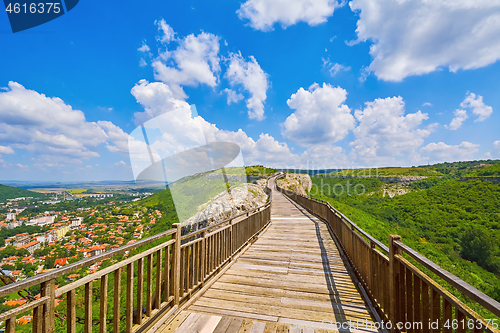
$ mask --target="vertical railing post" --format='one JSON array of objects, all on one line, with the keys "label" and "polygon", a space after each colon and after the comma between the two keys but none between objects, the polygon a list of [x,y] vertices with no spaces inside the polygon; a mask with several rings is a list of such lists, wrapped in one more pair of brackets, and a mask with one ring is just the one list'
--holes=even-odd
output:
[{"label": "vertical railing post", "polygon": [[368,277],[367,282],[369,286],[372,291],[373,292],[375,288],[374,287],[375,273],[374,275],[375,269],[375,265],[373,261],[375,247],[375,243],[371,239],[370,242],[370,246],[368,254],[368,261],[367,265],[368,269]]},{"label": "vertical railing post", "polygon": [[76,293],[75,288],[67,293],[67,333],[76,333]]},{"label": "vertical railing post", "polygon": [[120,312],[121,296],[121,278],[122,268],[119,268],[115,271],[114,276],[114,298],[113,303],[114,301],[113,312],[113,331],[115,332],[119,332],[120,330],[120,318],[121,310]]},{"label": "vertical railing post", "polygon": [[126,333],[132,333],[133,321],[133,274],[134,276],[133,262],[127,265],[126,282]]},{"label": "vertical railing post", "polygon": [[54,332],[55,328],[55,281],[56,280],[52,279],[41,284],[41,297],[49,296],[49,299],[43,307],[43,333],[50,333]]},{"label": "vertical railing post", "polygon": [[172,262],[174,266],[173,270],[174,274],[173,278],[174,294],[174,305],[178,305],[180,298],[180,280],[181,274],[180,270],[181,260],[181,223],[176,223],[172,226],[177,229],[174,235],[175,238],[173,259]]},{"label": "vertical railing post", "polygon": [[93,280],[85,284],[84,306],[84,314],[85,312],[84,319],[85,319],[84,330],[85,333],[92,333],[92,299],[93,285]]},{"label": "vertical railing post", "polygon": [[229,236],[230,242],[230,246],[229,244],[230,250],[230,261],[232,261],[234,252],[233,241],[233,221],[231,218],[230,223],[229,234],[231,235]]},{"label": "vertical railing post", "polygon": [[201,236],[202,240],[201,241],[201,269],[200,267],[201,273],[201,287],[203,287],[205,283],[206,269],[206,264],[207,260],[206,255],[207,251],[206,250],[206,230],[203,230]]},{"label": "vertical railing post", "polygon": [[356,231],[353,225],[349,223],[350,234],[351,252],[351,259],[354,263],[355,268],[359,264],[356,259],[355,252],[355,235],[354,235]]},{"label": "vertical railing post", "polygon": [[101,277],[100,302],[100,313],[99,311],[100,319],[100,333],[106,333],[107,331],[107,310],[108,280],[108,276],[107,274]]},{"label": "vertical railing post", "polygon": [[395,255],[401,255],[401,250],[394,245],[394,241],[400,241],[401,237],[397,235],[389,235],[389,297],[390,303],[389,310],[389,318],[392,323],[392,327],[391,332],[397,332],[396,326],[398,319],[397,311],[401,311],[402,310],[397,308],[398,291],[399,287],[398,283],[399,279],[398,277],[399,273],[398,264],[396,260]]}]

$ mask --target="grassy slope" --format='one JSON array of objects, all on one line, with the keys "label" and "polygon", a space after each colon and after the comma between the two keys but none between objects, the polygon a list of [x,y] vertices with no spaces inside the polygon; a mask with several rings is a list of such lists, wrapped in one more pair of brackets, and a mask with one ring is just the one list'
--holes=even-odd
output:
[{"label": "grassy slope", "polygon": [[464,176],[469,173],[479,169],[483,168],[487,165],[495,164],[499,164],[500,160],[477,160],[475,161],[448,162],[437,164],[431,166],[427,166],[427,168],[431,168],[446,175],[448,175],[456,177],[460,177]]},{"label": "grassy slope", "polygon": [[476,172],[480,172],[477,176],[488,176],[481,173],[486,172],[494,171],[492,176],[500,176],[500,160],[478,160],[476,161],[469,161],[445,163],[424,166],[412,167],[399,167],[377,168],[353,169],[340,171],[332,174],[345,175],[372,176],[440,176],[447,175],[456,177],[465,176],[475,176]]},{"label": "grassy slope", "polygon": [[221,174],[224,170],[226,174],[231,175],[244,175],[242,174],[251,175],[255,175],[268,176],[274,173],[278,172],[278,170],[277,169],[269,168],[262,166],[258,165],[256,166],[249,166],[242,168],[244,167],[230,167],[213,171],[212,173],[214,173]]},{"label": "grassy slope", "polygon": [[473,171],[465,175],[467,177],[500,177],[500,163],[499,163],[476,170]]},{"label": "grassy slope", "polygon": [[353,169],[340,171],[332,174],[337,175],[343,175],[366,176],[376,177],[379,176],[383,177],[400,176],[438,176],[442,174],[435,170],[426,168],[373,168],[369,169]]},{"label": "grassy slope", "polygon": [[[227,190],[227,186],[222,179],[211,180],[200,175],[196,175],[175,183],[169,190],[162,191],[135,203],[136,206],[153,207],[163,212],[168,208],[172,208],[175,201],[175,208],[179,217],[179,220],[183,221],[196,213],[199,206],[205,203],[223,191]],[[244,172],[249,175],[269,175],[277,171],[276,170],[259,166],[245,167],[245,171],[241,168],[226,168],[226,174],[231,175],[235,175],[244,174]],[[220,174],[222,169],[212,172],[216,174]]]},{"label": "grassy slope", "polygon": [[3,201],[7,199],[12,199],[20,197],[43,197],[44,195],[40,193],[35,192],[19,188],[2,185],[0,183],[0,201]]}]

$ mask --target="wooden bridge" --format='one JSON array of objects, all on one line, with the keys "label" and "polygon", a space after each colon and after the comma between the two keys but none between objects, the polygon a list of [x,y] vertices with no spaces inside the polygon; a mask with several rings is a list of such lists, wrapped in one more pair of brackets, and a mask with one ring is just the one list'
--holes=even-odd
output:
[{"label": "wooden bridge", "polygon": [[[38,275],[0,288],[0,298],[39,284],[41,288],[41,297],[0,315],[0,321],[5,321],[7,333],[16,331],[16,317],[33,312],[32,332],[207,332],[354,332],[358,333],[381,332],[463,333],[468,332],[499,332],[497,321],[482,318],[420,270],[428,270],[492,313],[491,318],[500,317],[500,304],[430,261],[405,245],[398,236],[390,236],[388,247],[376,240],[328,204],[280,189],[273,178],[269,179],[267,191],[272,194],[272,201],[251,211],[183,236],[180,226],[143,240],[64,267],[53,272]],[[126,251],[133,251],[137,254],[95,273],[57,289],[55,279]],[[56,299],[63,301],[58,307],[54,306]],[[97,297],[99,308],[92,308]]]}]

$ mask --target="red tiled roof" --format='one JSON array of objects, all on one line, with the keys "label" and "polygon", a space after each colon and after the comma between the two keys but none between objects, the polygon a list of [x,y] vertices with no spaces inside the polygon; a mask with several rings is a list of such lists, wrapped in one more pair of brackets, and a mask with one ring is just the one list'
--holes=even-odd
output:
[{"label": "red tiled roof", "polygon": [[33,241],[29,243],[17,248],[18,249],[24,248],[25,249],[35,245],[41,242],[34,240],[36,241]]},{"label": "red tiled roof", "polygon": [[21,317],[16,321],[21,325],[24,325],[30,323],[32,321],[33,317],[33,316],[26,315]]},{"label": "red tiled roof", "polygon": [[56,259],[54,265],[54,266],[58,265],[58,264],[62,266],[68,264],[68,259],[66,258],[59,258],[61,259]]},{"label": "red tiled roof", "polygon": [[14,307],[15,306],[20,306],[26,303],[26,300],[24,299],[18,299],[14,300],[8,300],[3,303],[5,305]]}]

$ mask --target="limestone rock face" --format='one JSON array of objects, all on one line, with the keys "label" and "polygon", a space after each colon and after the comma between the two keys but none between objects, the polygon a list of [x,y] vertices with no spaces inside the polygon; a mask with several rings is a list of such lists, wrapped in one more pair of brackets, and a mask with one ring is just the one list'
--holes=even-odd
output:
[{"label": "limestone rock face", "polygon": [[182,224],[188,231],[195,231],[202,227],[209,226],[223,220],[260,206],[266,203],[268,197],[264,191],[266,180],[259,180],[257,184],[250,184],[246,183],[241,186],[232,186],[229,190],[220,193],[208,202],[198,207],[197,213]]},{"label": "limestone rock face", "polygon": [[287,173],[285,179],[278,179],[278,185],[283,188],[287,190],[295,192],[303,195],[307,195],[306,191],[310,191],[312,187],[312,182],[308,174],[303,174]]}]

